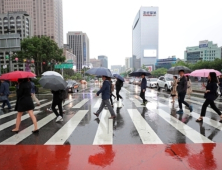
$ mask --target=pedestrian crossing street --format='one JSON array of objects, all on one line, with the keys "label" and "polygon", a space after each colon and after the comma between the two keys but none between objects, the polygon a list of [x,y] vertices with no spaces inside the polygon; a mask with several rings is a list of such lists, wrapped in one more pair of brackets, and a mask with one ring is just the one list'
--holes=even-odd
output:
[{"label": "pedestrian crossing street", "polygon": [[[100,97],[95,97],[95,94],[89,94],[85,93],[75,94],[75,97],[72,96],[63,104],[65,109],[64,122],[55,123],[56,116],[52,113],[45,110],[51,106],[51,99],[40,99],[41,105],[34,108],[34,113],[38,121],[39,134],[32,134],[33,126],[31,119],[27,113],[23,114],[19,134],[11,132],[15,125],[16,117],[17,112],[13,111],[0,114],[0,145],[34,144],[45,145],[65,145],[69,144],[76,145],[101,145],[124,144],[161,144],[184,143],[209,143],[222,142],[222,125],[219,121],[219,116],[210,108],[207,109],[207,113],[203,123],[196,123],[195,121],[199,116],[200,110],[204,99],[200,97],[192,97],[186,100],[194,106],[194,111],[191,113],[184,107],[185,113],[181,115],[176,114],[178,103],[172,104],[168,94],[151,90],[146,91],[146,97],[149,101],[145,108],[141,104],[141,100],[137,94],[131,94],[129,89],[123,88],[123,94],[124,100],[119,102],[114,101],[114,111],[116,112],[117,118],[113,120],[108,118],[111,114],[105,108],[97,119],[93,114],[99,108],[101,101]],[[221,108],[221,104],[218,100],[216,103]],[[12,106],[15,105],[15,100],[11,101]]]}]

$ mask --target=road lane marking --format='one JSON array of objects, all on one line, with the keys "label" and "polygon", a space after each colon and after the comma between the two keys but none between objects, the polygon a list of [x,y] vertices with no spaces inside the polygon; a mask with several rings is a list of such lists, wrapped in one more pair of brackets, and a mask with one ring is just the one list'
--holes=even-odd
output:
[{"label": "road lane marking", "polygon": [[83,99],[83,100],[71,108],[80,108],[86,103],[90,100],[88,99]]},{"label": "road lane marking", "polygon": [[65,142],[73,132],[84,117],[87,114],[88,110],[79,110],[68,122],[53,135],[45,144],[46,145],[63,145]]},{"label": "road lane marking", "polygon": [[93,108],[99,108],[102,101],[101,97],[100,100],[99,98]]},{"label": "road lane marking", "polygon": [[[0,145],[15,145],[17,144],[32,134],[32,130],[34,129],[33,125],[30,126],[21,131],[17,134],[16,134],[11,137],[0,143]],[[38,122],[38,127],[39,129],[47,124],[51,121],[56,117],[55,114],[52,114],[48,115],[48,116],[44,118],[39,121]]]},{"label": "road lane marking", "polygon": [[127,109],[133,123],[138,132],[143,144],[163,144],[163,143],[156,133],[154,131],[145,120],[141,115],[137,109]]},{"label": "road lane marking", "polygon": [[[207,106],[207,111],[212,112],[210,113],[218,114],[216,113],[215,112],[212,108],[208,107]],[[190,102],[200,105],[204,105],[199,102],[195,102],[197,101],[190,100],[191,101]],[[170,101],[166,99],[168,99],[169,98],[157,97],[159,98],[166,101]],[[176,101],[174,102],[178,104],[178,102]],[[200,106],[198,109],[202,109]],[[184,105],[183,108],[185,108]],[[185,100],[188,101],[189,101],[189,100]],[[191,103],[191,105],[192,105],[192,104]]]},{"label": "road lane marking", "polygon": [[[17,119],[14,119],[12,120],[0,125],[0,131],[5,129],[15,124],[16,120]],[[23,115],[21,118],[21,122],[22,121],[30,117],[29,114],[25,114],[27,115]],[[41,112],[42,111],[35,111],[34,113],[35,115]]]},{"label": "road lane marking", "polygon": [[[17,113],[17,111],[13,111],[2,115],[0,115],[0,119],[7,117],[8,117]],[[40,108],[44,106],[40,105],[39,108],[40,106]],[[44,100],[45,102],[45,99]]]},{"label": "road lane marking", "polygon": [[[46,101],[46,99],[42,99],[44,100],[39,100],[40,103],[44,101]],[[10,106],[15,106],[17,104],[15,103]],[[32,102],[35,104],[36,104],[36,102]]]},{"label": "road lane marking", "polygon": [[[214,143],[214,142],[210,140],[192,128],[185,124],[179,120],[172,116],[168,113],[161,109],[155,109],[155,110],[160,117],[161,117],[167,122],[171,125],[177,130],[179,131],[193,142],[196,143]],[[166,105],[160,104],[161,105],[165,106]]]},{"label": "road lane marking", "polygon": [[129,98],[136,106],[137,107],[146,107],[144,105],[140,105],[143,104],[137,100],[133,98]]},{"label": "road lane marking", "polygon": [[103,110],[100,120],[100,122],[98,126],[97,130],[93,143],[93,145],[112,145],[113,143],[113,119],[109,119],[110,115],[109,111],[105,110]]}]

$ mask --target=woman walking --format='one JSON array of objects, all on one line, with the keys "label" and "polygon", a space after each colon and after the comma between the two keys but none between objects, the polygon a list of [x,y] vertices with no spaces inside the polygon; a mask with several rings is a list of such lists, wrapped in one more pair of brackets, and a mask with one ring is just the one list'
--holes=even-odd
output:
[{"label": "woman walking", "polygon": [[16,121],[16,126],[12,131],[17,133],[19,132],[19,128],[21,121],[22,114],[27,111],[32,120],[32,121],[34,125],[34,130],[31,132],[36,133],[40,132],[39,131],[37,127],[37,121],[35,116],[33,112],[34,108],[33,99],[32,101],[31,94],[31,84],[28,79],[19,79],[19,84],[17,92],[17,99],[15,109],[15,111],[18,111]]},{"label": "woman walking", "polygon": [[173,82],[171,82],[172,87],[171,94],[172,99],[173,99],[171,103],[174,103],[175,102],[175,98],[177,95],[177,76],[173,76]]},{"label": "woman walking", "polygon": [[208,76],[208,81],[206,86],[203,84],[202,86],[206,88],[205,95],[206,96],[204,96],[206,100],[205,101],[202,107],[201,114],[201,116],[195,121],[198,122],[203,122],[203,117],[205,117],[207,107],[208,107],[209,104],[213,110],[219,115],[220,115],[220,121],[218,122],[222,123],[222,116],[220,111],[215,105],[214,101],[217,97],[217,88],[218,90],[217,81],[216,73],[214,72],[210,72]]},{"label": "woman walking", "polygon": [[122,96],[119,94],[120,91],[123,86],[123,81],[122,81],[118,79],[117,78],[116,85],[116,94],[117,100],[118,102],[120,98],[121,99],[123,100]]},{"label": "woman walking", "polygon": [[190,98],[190,96],[192,92],[191,81],[189,77],[190,76],[186,76],[187,80],[187,93],[186,93]]}]

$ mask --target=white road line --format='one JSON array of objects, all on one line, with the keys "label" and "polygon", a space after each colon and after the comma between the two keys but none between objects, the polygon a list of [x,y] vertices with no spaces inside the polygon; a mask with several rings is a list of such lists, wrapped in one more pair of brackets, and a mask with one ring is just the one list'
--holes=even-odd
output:
[{"label": "white road line", "polygon": [[84,117],[88,111],[89,110],[79,110],[65,125],[50,138],[45,144],[46,145],[63,145],[65,142],[76,128],[81,121]]},{"label": "white road line", "polygon": [[105,110],[102,113],[96,134],[94,140],[93,145],[112,145],[113,143],[113,119],[109,119],[110,115],[109,111]]},{"label": "white road line", "polygon": [[77,104],[73,107],[71,108],[80,108],[86,103],[90,100],[88,99],[83,99],[82,101]]},{"label": "white road line", "polygon": [[[14,119],[12,120],[0,125],[0,131],[5,129],[15,124],[16,120],[17,119]],[[29,114],[25,114],[27,115],[23,115],[21,118],[21,122],[22,121],[30,117]],[[37,114],[41,112],[42,111],[35,111],[34,114]]]},{"label": "white road line", "polygon": [[163,143],[156,133],[153,130],[141,115],[137,109],[127,109],[131,118],[133,123],[134,123],[135,127],[137,130],[144,145],[145,144],[163,144]]},{"label": "white road line", "polygon": [[124,89],[126,92],[131,93],[133,92],[131,92],[124,87],[121,88]]},{"label": "white road line", "polygon": [[[193,142],[196,143],[214,143],[214,142],[210,140],[195,130],[190,127],[179,120],[172,116],[168,113],[161,109],[157,109],[159,110],[155,110],[158,114],[161,117],[167,122],[183,134]],[[161,105],[163,105],[162,103]]]},{"label": "white road line", "polygon": [[40,104],[42,105],[35,107],[35,109],[39,109],[43,107],[51,104],[53,102],[51,101],[48,102],[44,104]]},{"label": "white road line", "polygon": [[0,119],[13,115],[17,113],[17,111],[13,111],[2,115],[0,115]]},{"label": "white road line", "polygon": [[[44,100],[39,100],[40,103],[44,101],[46,101],[46,99],[42,99]],[[15,106],[16,104],[17,103],[13,104],[10,106]],[[36,102],[32,102],[35,104],[36,104]]]},{"label": "white road line", "polygon": [[99,98],[93,108],[99,108],[102,101],[101,97],[100,100]]},{"label": "white road line", "polygon": [[[17,134],[16,134],[11,137],[0,143],[0,145],[15,145],[17,144],[32,134],[32,130],[34,129],[33,125],[32,125],[28,127]],[[44,126],[51,121],[56,117],[55,114],[52,114],[48,115],[48,116],[44,118],[39,121],[38,122],[38,127],[39,129]]]},{"label": "white road line", "polygon": [[129,98],[136,106],[137,107],[146,107],[140,104],[143,104],[137,100],[133,98]]}]

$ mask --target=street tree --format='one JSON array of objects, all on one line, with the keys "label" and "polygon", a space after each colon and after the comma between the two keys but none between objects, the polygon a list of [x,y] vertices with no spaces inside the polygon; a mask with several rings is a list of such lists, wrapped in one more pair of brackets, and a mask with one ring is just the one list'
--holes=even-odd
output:
[{"label": "street tree", "polygon": [[155,77],[158,77],[166,74],[167,73],[167,69],[165,68],[161,68],[157,69],[151,72],[151,75]]},{"label": "street tree", "polygon": [[50,67],[52,70],[52,64],[53,64],[66,61],[65,60],[65,58],[63,55],[63,50],[59,48],[55,41],[45,36],[40,37],[34,36],[35,37],[23,39],[21,42],[21,51],[18,52],[18,54],[19,62],[23,62],[24,58],[25,59],[29,60],[34,59],[35,65],[35,72],[38,76],[39,75],[44,71],[46,71],[50,70]]}]

